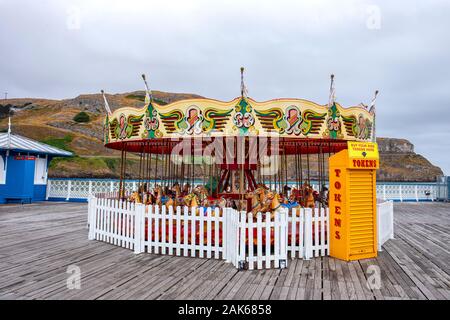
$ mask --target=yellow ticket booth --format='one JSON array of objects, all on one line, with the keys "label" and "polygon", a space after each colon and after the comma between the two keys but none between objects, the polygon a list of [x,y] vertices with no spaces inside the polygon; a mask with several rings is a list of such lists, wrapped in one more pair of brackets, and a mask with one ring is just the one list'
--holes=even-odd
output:
[{"label": "yellow ticket booth", "polygon": [[329,164],[329,175],[330,179],[329,198],[330,222],[330,256],[347,261],[377,257],[377,228],[376,205],[376,171],[379,167],[379,155],[376,143],[347,141],[348,149],[343,150],[330,157]]}]

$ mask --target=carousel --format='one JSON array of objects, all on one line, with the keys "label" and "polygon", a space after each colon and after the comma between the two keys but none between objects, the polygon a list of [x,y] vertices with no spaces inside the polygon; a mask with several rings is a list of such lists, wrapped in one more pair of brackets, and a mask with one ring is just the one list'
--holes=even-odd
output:
[{"label": "carousel", "polygon": [[[334,75],[331,79],[329,102],[324,105],[301,99],[276,99],[264,102],[258,102],[248,97],[241,67],[241,95],[227,103],[211,99],[188,99],[164,105],[155,102],[144,75],[142,75],[146,88],[146,98],[142,108],[120,108],[112,112],[102,90],[107,114],[104,124],[105,147],[121,151],[119,199],[148,205],[233,208],[251,213],[264,212],[274,213],[279,208],[302,208],[326,207],[328,203],[328,160],[331,155],[347,148],[347,141],[372,141],[375,136],[375,126],[374,102],[370,108],[363,104],[345,109],[334,100]],[[139,159],[139,172],[132,172],[138,181],[136,190],[125,190],[125,177],[131,175],[127,165],[130,154]]]}]

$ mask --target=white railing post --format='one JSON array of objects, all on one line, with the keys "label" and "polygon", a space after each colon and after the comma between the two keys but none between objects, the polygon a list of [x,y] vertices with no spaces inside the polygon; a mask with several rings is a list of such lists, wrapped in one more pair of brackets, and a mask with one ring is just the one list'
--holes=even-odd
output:
[{"label": "white railing post", "polygon": [[92,196],[92,180],[89,180],[88,187],[88,197]]},{"label": "white railing post", "polygon": [[44,199],[48,200],[49,198],[50,191],[51,187],[52,180],[48,179],[47,178],[46,193],[46,198]]},{"label": "white railing post", "polygon": [[97,207],[97,199],[94,197],[90,197],[88,200],[88,216],[89,234],[88,239],[90,240],[94,240],[95,238],[96,221]]},{"label": "white railing post", "polygon": [[239,213],[240,217],[239,225],[240,229],[240,234],[239,241],[240,247],[239,245],[238,262],[238,268],[241,269],[245,269],[246,251],[245,245],[246,239],[246,228],[247,230],[246,217],[247,215],[245,211],[243,211]]},{"label": "white railing post", "polygon": [[391,232],[390,235],[390,239],[394,239],[394,206],[392,199],[390,202],[389,200],[389,207],[390,223],[391,227],[390,228]]},{"label": "white railing post", "polygon": [[386,241],[390,239],[394,239],[394,219],[393,200],[389,200],[389,201],[377,204],[377,243],[378,251],[382,251],[382,246]]},{"label": "white railing post", "polygon": [[383,184],[383,200],[386,201],[386,186],[387,185]]},{"label": "white railing post", "polygon": [[419,200],[418,195],[418,187],[419,186],[415,185],[415,194],[416,202],[420,201]]},{"label": "white railing post", "polygon": [[306,210],[305,208],[305,214],[304,233],[303,231],[304,237],[304,256],[305,260],[309,260],[312,256],[312,231],[313,233],[312,226],[312,210],[311,208],[307,208]]},{"label": "white railing post", "polygon": [[112,181],[110,181],[110,193],[112,194],[114,190],[114,182]]},{"label": "white railing post", "polygon": [[67,194],[66,201],[69,201],[71,194],[71,180],[68,180]]},{"label": "white railing post", "polygon": [[381,217],[382,213],[381,204],[377,204],[376,207],[376,212],[377,230],[377,241],[378,251],[381,252],[382,250],[381,237],[381,233],[380,231],[382,226],[381,225]]},{"label": "white railing post", "polygon": [[399,186],[399,192],[400,202],[403,202],[402,187],[401,183]]},{"label": "white railing post", "polygon": [[145,234],[143,231],[145,223],[145,205],[141,204],[136,204],[135,208],[135,212],[134,239],[134,254],[138,254],[143,252],[143,245]]},{"label": "white railing post", "polygon": [[231,262],[229,252],[229,243],[230,239],[229,232],[229,220],[230,220],[229,216],[229,212],[228,208],[224,208],[222,212],[222,240],[223,254],[223,258],[227,264],[228,263]]},{"label": "white railing post", "polygon": [[288,261],[287,256],[288,233],[288,210],[287,208],[283,208],[280,213],[280,220],[281,224],[280,225],[281,232],[280,233],[280,265],[279,263],[280,268],[287,268]]}]

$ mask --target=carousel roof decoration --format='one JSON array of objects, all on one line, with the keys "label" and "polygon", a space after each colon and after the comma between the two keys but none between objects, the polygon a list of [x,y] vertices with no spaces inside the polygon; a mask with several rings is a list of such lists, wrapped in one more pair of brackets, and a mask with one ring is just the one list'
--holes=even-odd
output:
[{"label": "carousel roof decoration", "polygon": [[294,143],[304,141],[319,141],[344,142],[348,140],[359,141],[372,141],[375,136],[374,124],[375,118],[374,106],[377,90],[369,111],[363,104],[345,108],[338,103],[335,98],[334,75],[331,75],[330,91],[328,103],[324,105],[303,99],[291,98],[275,99],[263,102],[258,102],[249,97],[244,80],[244,68],[241,68],[241,81],[240,96],[230,101],[226,102],[205,98],[188,99],[174,102],[166,105],[160,105],[153,100],[151,91],[148,86],[146,76],[142,75],[146,90],[145,105],[141,108],[123,107],[111,112],[105,97],[105,106],[107,113],[105,124],[105,145],[109,148],[121,150],[123,143],[146,141],[150,143],[156,139],[169,139],[187,137],[198,137],[271,136],[276,135],[285,141],[290,141]]}]

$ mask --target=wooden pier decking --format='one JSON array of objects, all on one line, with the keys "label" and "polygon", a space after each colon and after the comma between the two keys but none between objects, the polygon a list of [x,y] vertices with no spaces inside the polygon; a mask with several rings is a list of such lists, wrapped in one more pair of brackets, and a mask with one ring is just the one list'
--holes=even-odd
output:
[{"label": "wooden pier decking", "polygon": [[[347,263],[328,257],[289,260],[289,267],[285,269],[238,271],[231,265],[221,260],[154,255],[145,253],[136,255],[130,250],[97,241],[88,241],[86,224],[87,204],[46,202],[27,205],[14,205],[0,206],[0,299],[322,299],[450,299],[450,203],[395,203],[395,239],[387,242],[376,259],[369,259]],[[369,265],[379,266],[381,273],[381,289],[371,290],[366,286],[366,271]],[[71,265],[77,265],[81,271],[81,288],[69,290],[66,285],[68,275],[67,268]]]}]

